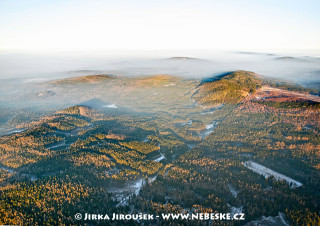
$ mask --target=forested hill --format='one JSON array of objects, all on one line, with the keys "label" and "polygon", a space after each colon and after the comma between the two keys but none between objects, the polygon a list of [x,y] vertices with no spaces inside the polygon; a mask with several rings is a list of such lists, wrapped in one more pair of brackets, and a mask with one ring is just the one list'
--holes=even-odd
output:
[{"label": "forested hill", "polygon": [[262,82],[259,75],[252,72],[246,71],[237,71],[228,73],[209,79],[205,80],[200,84],[196,90],[194,97],[197,102],[208,107],[211,107],[217,105],[229,103],[238,103],[246,96],[251,92],[254,92],[257,88],[261,86]]},{"label": "forested hill", "polygon": [[101,74],[97,74],[99,75],[89,75],[77,77],[67,78],[59,80],[56,80],[51,83],[54,84],[61,85],[66,84],[70,84],[87,83],[96,83],[100,82],[104,80],[112,79],[113,77],[113,75]]}]

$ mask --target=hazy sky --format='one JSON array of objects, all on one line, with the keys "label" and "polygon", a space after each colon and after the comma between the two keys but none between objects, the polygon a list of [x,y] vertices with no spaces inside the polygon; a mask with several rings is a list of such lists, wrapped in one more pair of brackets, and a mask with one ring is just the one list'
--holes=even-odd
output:
[{"label": "hazy sky", "polygon": [[206,49],[211,48],[252,50],[259,49],[320,49],[320,0],[314,0],[174,0],[56,0],[0,0],[0,49],[15,50],[39,51],[129,49]]}]

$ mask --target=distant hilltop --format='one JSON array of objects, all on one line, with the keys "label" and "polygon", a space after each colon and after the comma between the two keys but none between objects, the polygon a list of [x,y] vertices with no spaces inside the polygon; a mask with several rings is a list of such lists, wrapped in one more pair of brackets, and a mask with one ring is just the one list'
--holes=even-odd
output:
[{"label": "distant hilltop", "polygon": [[180,56],[176,56],[178,57],[174,57],[166,58],[166,60],[170,60],[185,61],[209,61],[207,60],[198,58],[186,57]]},{"label": "distant hilltop", "polygon": [[280,60],[299,60],[299,59],[294,57],[288,56],[284,56],[282,57],[278,57],[275,59]]},{"label": "distant hilltop", "polygon": [[284,56],[275,58],[276,60],[285,61],[295,61],[306,62],[310,60],[314,60],[313,59],[312,57],[307,58],[309,57],[297,57],[287,56]]},{"label": "distant hilltop", "polygon": [[114,77],[113,75],[101,74],[97,75],[90,75],[75,77],[67,78],[54,81],[50,82],[53,84],[67,84],[84,83],[94,83],[98,82],[102,80],[110,79]]}]

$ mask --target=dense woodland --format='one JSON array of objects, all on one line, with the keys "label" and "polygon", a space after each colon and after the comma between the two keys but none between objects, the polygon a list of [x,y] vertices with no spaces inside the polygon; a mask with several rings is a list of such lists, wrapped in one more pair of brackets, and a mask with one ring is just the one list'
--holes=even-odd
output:
[{"label": "dense woodland", "polygon": [[[305,97],[279,91],[280,85],[271,81],[265,81],[251,72],[238,71],[213,80],[195,84],[184,97],[188,101],[180,99],[179,105],[175,102],[170,105],[170,111],[160,111],[155,107],[155,111],[150,113],[142,113],[125,109],[114,110],[82,105],[77,105],[27,124],[26,131],[0,136],[0,224],[45,225],[88,223],[95,224],[123,224],[124,222],[77,221],[73,216],[77,213],[150,213],[217,212],[228,213],[233,208],[238,208],[245,213],[245,221],[212,222],[217,225],[243,225],[249,222],[258,221],[263,216],[277,217],[281,213],[285,215],[285,220],[294,225],[317,225],[320,221],[320,110],[317,102],[309,100]],[[145,87],[153,92],[158,91],[165,85],[180,82],[180,87],[169,86],[180,91],[189,89],[194,82],[185,81],[185,86],[177,78],[155,77],[134,81],[135,87]],[[249,160],[253,161],[300,182],[302,186],[294,188],[284,180],[278,180],[272,176],[267,178],[245,167],[243,163]],[[170,222],[150,222],[148,223],[204,225],[208,222],[175,220]],[[138,189],[131,185],[141,180],[143,185],[138,195],[130,195]],[[203,134],[211,123],[216,121],[214,129],[205,136]],[[67,80],[65,86],[75,85],[79,82]],[[118,205],[124,198],[131,196],[125,205]],[[297,89],[289,90],[303,94],[310,91]],[[102,80],[115,80],[107,75]],[[90,77],[95,83],[99,77]],[[88,79],[80,79],[80,83],[85,83]],[[133,221],[125,223],[139,224]],[[264,86],[271,87],[264,91]]]}]

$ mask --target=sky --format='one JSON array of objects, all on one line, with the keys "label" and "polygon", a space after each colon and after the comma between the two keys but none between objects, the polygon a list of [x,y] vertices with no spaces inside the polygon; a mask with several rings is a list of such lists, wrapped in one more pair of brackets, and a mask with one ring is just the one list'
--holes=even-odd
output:
[{"label": "sky", "polygon": [[298,49],[320,50],[320,0],[223,0],[92,0],[0,0],[0,50],[19,51],[75,51],[119,49],[124,50],[215,49],[261,50]]}]

